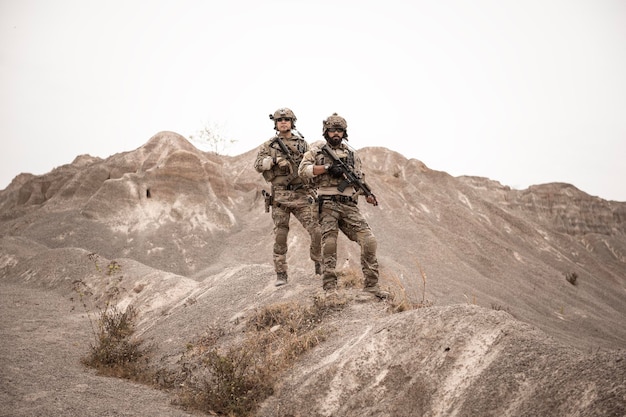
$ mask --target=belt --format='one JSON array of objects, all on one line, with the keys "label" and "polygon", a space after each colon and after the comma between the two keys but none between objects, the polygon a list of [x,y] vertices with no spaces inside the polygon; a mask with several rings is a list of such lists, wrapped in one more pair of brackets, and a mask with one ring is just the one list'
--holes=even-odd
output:
[{"label": "belt", "polygon": [[328,200],[343,203],[357,203],[357,200],[351,197],[352,196],[338,195],[319,195],[318,198],[321,201]]},{"label": "belt", "polygon": [[276,185],[272,188],[279,190],[289,190],[294,191],[303,188],[304,186],[303,184],[299,184],[295,185],[290,184],[288,185]]}]

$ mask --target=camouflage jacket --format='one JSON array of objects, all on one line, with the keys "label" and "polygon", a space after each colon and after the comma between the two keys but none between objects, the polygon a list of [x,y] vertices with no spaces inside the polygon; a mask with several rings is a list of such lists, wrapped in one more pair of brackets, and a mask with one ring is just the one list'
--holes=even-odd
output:
[{"label": "camouflage jacket", "polygon": [[[289,151],[290,155],[285,154],[277,141],[278,136],[273,137],[262,144],[259,149],[254,163],[254,167],[257,172],[261,173],[267,182],[271,182],[274,187],[279,188],[288,187],[297,189],[301,186],[305,188],[310,182],[306,181],[299,177],[298,172],[298,168],[303,156],[309,149],[308,143],[302,138],[293,134],[291,138],[281,138],[283,142]],[[279,166],[278,162],[280,157],[289,161],[289,165],[284,167]]]}]

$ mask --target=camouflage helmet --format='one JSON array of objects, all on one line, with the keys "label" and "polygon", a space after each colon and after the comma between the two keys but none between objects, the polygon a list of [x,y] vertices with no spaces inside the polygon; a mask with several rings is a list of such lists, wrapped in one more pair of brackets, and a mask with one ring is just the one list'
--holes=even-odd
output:
[{"label": "camouflage helmet", "polygon": [[293,130],[295,127],[295,123],[297,119],[295,115],[291,109],[287,108],[279,108],[279,109],[274,112],[274,113],[269,115],[269,118],[274,121],[274,126],[276,129],[276,119],[281,118],[290,118],[292,122],[291,121],[291,126]]},{"label": "camouflage helmet", "polygon": [[328,128],[340,128],[344,130],[344,137],[346,140],[348,136],[347,129],[347,122],[344,118],[340,116],[335,112],[330,116],[326,118],[323,122],[323,135],[326,136]]}]

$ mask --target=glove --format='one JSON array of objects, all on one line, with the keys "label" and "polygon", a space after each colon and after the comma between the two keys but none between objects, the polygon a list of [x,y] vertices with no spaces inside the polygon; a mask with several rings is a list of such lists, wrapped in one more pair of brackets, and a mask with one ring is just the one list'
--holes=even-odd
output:
[{"label": "glove", "polygon": [[290,162],[286,159],[281,157],[278,157],[276,160],[276,164],[281,168],[286,168],[290,166]]},{"label": "glove", "polygon": [[336,178],[342,178],[343,176],[343,172],[342,168],[338,165],[333,165],[328,169],[328,173],[331,177]]}]

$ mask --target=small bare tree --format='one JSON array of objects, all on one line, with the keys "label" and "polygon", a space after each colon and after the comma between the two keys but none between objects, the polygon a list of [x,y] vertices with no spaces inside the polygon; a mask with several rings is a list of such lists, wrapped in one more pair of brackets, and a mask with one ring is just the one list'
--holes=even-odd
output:
[{"label": "small bare tree", "polygon": [[228,139],[222,134],[223,128],[217,124],[207,122],[201,130],[194,134],[189,136],[189,140],[198,144],[209,151],[219,155],[225,151],[228,147],[237,141],[233,139]]}]

